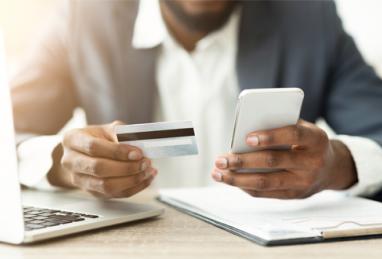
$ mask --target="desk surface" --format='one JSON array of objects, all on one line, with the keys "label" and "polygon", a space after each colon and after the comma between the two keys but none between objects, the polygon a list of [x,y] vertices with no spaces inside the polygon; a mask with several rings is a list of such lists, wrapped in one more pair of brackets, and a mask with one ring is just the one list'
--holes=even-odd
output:
[{"label": "desk surface", "polygon": [[143,258],[217,258],[221,259],[228,258],[259,258],[263,259],[270,258],[294,259],[303,258],[328,258],[332,259],[341,258],[360,258],[366,255],[368,259],[382,258],[382,238],[376,239],[288,246],[280,247],[263,247],[208,224],[192,217],[179,212],[154,200],[152,192],[144,192],[130,199],[136,202],[150,202],[166,208],[165,214],[159,218],[102,229],[60,238],[28,246],[16,246],[0,244],[0,258],[22,258],[49,259],[108,258],[116,259],[121,258],[132,258],[136,259]]}]

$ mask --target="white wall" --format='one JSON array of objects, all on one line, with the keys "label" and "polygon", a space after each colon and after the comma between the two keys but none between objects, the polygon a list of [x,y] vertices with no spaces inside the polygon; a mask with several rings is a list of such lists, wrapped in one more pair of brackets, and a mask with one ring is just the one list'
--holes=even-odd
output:
[{"label": "white wall", "polygon": [[363,55],[370,64],[374,65],[381,76],[382,76],[382,6],[382,0],[336,0],[339,14],[340,14],[343,20],[345,28],[354,38]]}]

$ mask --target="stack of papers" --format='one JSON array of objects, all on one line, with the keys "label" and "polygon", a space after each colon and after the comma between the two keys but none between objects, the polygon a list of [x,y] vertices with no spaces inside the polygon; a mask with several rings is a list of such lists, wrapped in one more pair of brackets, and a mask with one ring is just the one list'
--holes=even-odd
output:
[{"label": "stack of papers", "polygon": [[258,198],[254,198],[236,188],[228,186],[182,189],[165,189],[160,192],[160,200],[185,212],[231,232],[249,239],[263,245],[276,245],[324,241],[330,239],[382,234],[382,204],[377,202],[357,197],[349,197],[340,192],[324,191],[304,200],[285,200]]}]

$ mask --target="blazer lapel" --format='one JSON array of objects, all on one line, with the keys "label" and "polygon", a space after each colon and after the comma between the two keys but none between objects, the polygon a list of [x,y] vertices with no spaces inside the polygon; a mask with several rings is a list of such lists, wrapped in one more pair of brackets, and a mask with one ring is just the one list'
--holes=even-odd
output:
[{"label": "blazer lapel", "polygon": [[156,61],[158,53],[158,48],[144,49],[136,49],[132,46],[132,42],[134,26],[138,11],[139,1],[120,1],[124,8],[121,7],[115,11],[119,17],[120,35],[123,40],[119,52],[122,58],[118,73],[120,79],[117,96],[119,107],[118,113],[127,123],[144,123],[153,121],[154,109],[154,105],[157,92],[157,86],[155,78],[156,68]]},{"label": "blazer lapel", "polygon": [[276,21],[277,17],[271,13],[271,9],[268,2],[262,1],[257,1],[253,2],[244,2],[243,5],[241,21],[239,32],[239,37],[237,63],[237,71],[239,83],[241,90],[253,88],[264,88],[279,87],[277,78],[278,74],[280,54],[280,36],[277,29]]}]

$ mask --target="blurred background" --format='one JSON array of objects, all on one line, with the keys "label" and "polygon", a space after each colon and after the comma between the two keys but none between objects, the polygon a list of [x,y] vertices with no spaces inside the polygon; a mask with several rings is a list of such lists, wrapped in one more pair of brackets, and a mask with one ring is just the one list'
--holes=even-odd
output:
[{"label": "blurred background", "polygon": [[[22,58],[30,45],[35,39],[38,33],[63,0],[0,0],[0,29],[5,33],[8,59],[8,68],[10,75],[17,68],[17,64]],[[336,0],[338,11],[344,23],[345,28],[354,38],[365,59],[374,67],[382,78],[382,32],[380,28],[382,24],[382,17],[381,13],[382,7],[382,0]],[[82,109],[76,109],[72,120],[60,131],[63,132],[71,128],[83,127],[86,123],[86,116]],[[320,120],[318,125],[323,128],[331,135],[330,127],[324,121]],[[119,0],[122,1],[130,1],[128,0]]]},{"label": "blurred background", "polygon": [[[17,68],[17,63],[24,55],[31,43],[35,39],[37,34],[47,21],[57,7],[64,0],[0,0],[0,29],[2,29],[6,38],[8,61],[8,69],[11,74]],[[345,29],[354,37],[357,44],[363,55],[370,65],[374,66],[379,75],[382,77],[382,32],[381,28],[382,22],[382,0],[336,0],[338,11],[344,23]],[[85,114],[81,109],[77,109],[73,118],[62,131],[76,127],[83,127],[86,123]],[[329,128],[325,123],[321,122],[320,126],[330,132]],[[119,0],[122,1],[130,1],[128,0]]]},{"label": "blurred background", "polygon": [[[33,40],[40,27],[42,27],[56,7],[62,0],[0,0],[0,27],[5,32],[5,36],[7,40],[8,61],[10,66],[10,71],[14,70],[16,62],[23,54]],[[377,69],[378,73],[382,76],[382,33],[381,29],[382,21],[382,17],[381,13],[382,7],[382,0],[336,0],[339,12],[344,22],[345,28],[353,36],[367,61]]]}]

